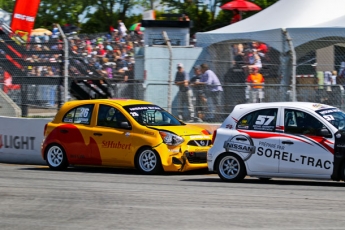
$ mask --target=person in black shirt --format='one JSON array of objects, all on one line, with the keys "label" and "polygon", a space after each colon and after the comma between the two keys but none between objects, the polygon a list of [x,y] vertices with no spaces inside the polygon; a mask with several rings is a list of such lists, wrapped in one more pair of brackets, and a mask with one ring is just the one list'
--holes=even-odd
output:
[{"label": "person in black shirt", "polygon": [[192,101],[192,92],[189,86],[189,78],[183,68],[183,64],[179,63],[177,66],[178,71],[176,72],[175,81],[175,85],[179,86],[178,99],[178,116],[180,120],[184,120],[183,114],[184,106],[187,105],[189,113],[190,118],[187,122],[194,122],[195,117],[194,112],[194,107]]}]

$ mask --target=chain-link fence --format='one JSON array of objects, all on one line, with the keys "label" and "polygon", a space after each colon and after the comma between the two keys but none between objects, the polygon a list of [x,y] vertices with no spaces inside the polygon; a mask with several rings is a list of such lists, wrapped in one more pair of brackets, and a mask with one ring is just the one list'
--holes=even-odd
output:
[{"label": "chain-link fence", "polygon": [[[0,34],[0,86],[5,95],[19,107],[23,116],[35,116],[41,114],[53,116],[59,108],[64,99],[101,98],[133,98],[151,101],[165,108],[178,116],[182,109],[184,121],[191,119],[191,110],[186,103],[179,103],[178,87],[174,83],[176,63],[183,63],[191,80],[194,76],[193,67],[205,63],[219,78],[222,89],[220,95],[191,87],[194,116],[204,120],[220,121],[229,113],[236,104],[249,102],[306,101],[330,104],[344,109],[343,101],[344,93],[342,86],[345,82],[345,36],[334,36],[325,32],[325,37],[308,42],[308,37],[299,37],[294,42],[299,45],[291,53],[291,46],[274,36],[270,39],[260,36],[245,40],[241,39],[224,41],[202,47],[173,47],[173,54],[170,58],[168,49],[161,45],[156,53],[142,52],[140,57],[136,58],[134,48],[143,46],[142,34],[130,34],[126,39],[116,34],[80,34],[67,37],[68,45],[66,56],[64,41],[44,36],[35,37],[30,43],[22,43],[6,33]],[[252,75],[255,68],[263,76],[264,88],[250,87],[255,79]],[[65,95],[64,80],[66,57],[68,58],[68,95]],[[181,99],[185,102],[189,100],[187,94]],[[168,71],[172,73],[171,80],[167,77]],[[138,64],[143,68],[137,71]],[[167,92],[171,92],[170,99]]]}]

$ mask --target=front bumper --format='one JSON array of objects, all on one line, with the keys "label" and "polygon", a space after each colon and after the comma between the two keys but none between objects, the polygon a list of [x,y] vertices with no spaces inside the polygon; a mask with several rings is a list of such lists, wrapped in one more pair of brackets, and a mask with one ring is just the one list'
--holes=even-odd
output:
[{"label": "front bumper", "polygon": [[154,149],[159,153],[164,171],[169,172],[181,172],[200,169],[207,169],[207,164],[206,157],[209,147],[181,146],[175,147],[171,147],[164,144],[161,144]]}]

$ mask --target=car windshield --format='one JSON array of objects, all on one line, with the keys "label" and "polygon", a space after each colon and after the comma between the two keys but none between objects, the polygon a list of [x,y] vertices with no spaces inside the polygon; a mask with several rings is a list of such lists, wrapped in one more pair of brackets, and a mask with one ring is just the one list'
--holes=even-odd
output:
[{"label": "car windshield", "polygon": [[136,105],[124,106],[124,109],[140,124],[146,126],[175,126],[186,125],[177,119],[171,114],[160,107],[155,105],[149,105],[145,104],[143,105]]},{"label": "car windshield", "polygon": [[345,130],[345,113],[341,110],[337,108],[332,108],[330,109],[326,109],[315,111],[321,116],[339,130]]}]

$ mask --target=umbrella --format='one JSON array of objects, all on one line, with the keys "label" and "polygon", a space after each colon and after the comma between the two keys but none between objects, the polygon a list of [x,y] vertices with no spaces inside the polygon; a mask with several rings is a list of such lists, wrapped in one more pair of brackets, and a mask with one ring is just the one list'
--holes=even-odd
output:
[{"label": "umbrella", "polygon": [[31,31],[31,36],[41,36],[46,34],[47,35],[52,35],[52,32],[50,30],[42,28],[38,28],[36,29],[35,29]]},{"label": "umbrella", "polygon": [[251,2],[244,0],[235,0],[228,2],[221,6],[220,8],[224,10],[235,10],[235,9],[239,10],[241,14],[241,19],[242,17],[242,11],[258,11],[262,9],[257,5]]},{"label": "umbrella", "polygon": [[130,26],[129,30],[132,31],[143,31],[146,29],[143,27],[141,27],[141,23],[137,23],[133,24],[132,26]]}]

